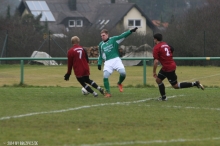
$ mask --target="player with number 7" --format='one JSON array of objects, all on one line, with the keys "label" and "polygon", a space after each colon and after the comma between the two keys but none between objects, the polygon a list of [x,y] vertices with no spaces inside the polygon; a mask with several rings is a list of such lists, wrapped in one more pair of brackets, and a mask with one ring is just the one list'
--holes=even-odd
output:
[{"label": "player with number 7", "polygon": [[93,91],[91,87],[88,85],[90,85],[101,92],[100,93],[104,95],[104,89],[97,85],[94,81],[89,78],[90,72],[88,56],[85,49],[81,46],[79,45],[80,41],[80,40],[77,36],[73,36],[71,39],[72,46],[68,51],[67,58],[68,56],[67,72],[64,76],[64,80],[68,81],[71,74],[73,68],[77,81],[90,93],[95,97],[99,96],[98,95],[95,91]]}]

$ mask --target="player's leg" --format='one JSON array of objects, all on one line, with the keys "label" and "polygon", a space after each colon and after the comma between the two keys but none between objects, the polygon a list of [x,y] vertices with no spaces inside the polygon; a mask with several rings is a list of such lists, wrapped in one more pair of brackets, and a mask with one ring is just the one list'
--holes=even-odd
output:
[{"label": "player's leg", "polygon": [[174,85],[173,84],[173,88],[178,89],[183,88],[187,88],[195,86],[198,88],[202,88],[200,89],[204,90],[204,88],[202,84],[198,81],[194,81],[196,82],[181,82]]},{"label": "player's leg", "polygon": [[161,93],[161,96],[158,100],[166,101],[168,99],[166,97],[165,86],[163,82],[163,81],[166,77],[166,73],[164,71],[160,70],[156,79],[156,83],[158,84],[160,95]]},{"label": "player's leg", "polygon": [[97,97],[98,95],[96,92],[91,89],[91,87],[86,84],[86,81],[84,77],[77,77],[78,82],[83,86],[81,87],[84,87],[89,93],[93,94],[94,97]]},{"label": "player's leg", "polygon": [[111,93],[110,88],[109,79],[108,79],[111,74],[112,74],[113,70],[112,64],[114,64],[114,59],[110,59],[112,60],[105,61],[104,65],[103,74],[103,80],[104,86],[106,91],[105,96],[107,98],[111,97]]},{"label": "player's leg", "polygon": [[119,72],[119,80],[117,84],[120,92],[123,92],[123,87],[122,83],[125,79],[126,77],[126,73],[125,68],[120,58],[116,58],[113,68]]},{"label": "player's leg", "polygon": [[[173,88],[178,89],[179,89],[177,78],[177,76],[175,72],[175,70],[171,72],[167,72],[166,75],[169,82],[172,86]],[[185,85],[185,84],[184,83],[184,85]]]},{"label": "player's leg", "polygon": [[104,95],[104,89],[97,85],[96,82],[95,82],[88,77],[90,76],[86,76],[84,77],[85,79],[86,84],[87,83],[96,89],[100,91],[100,93]]},{"label": "player's leg", "polygon": [[193,81],[193,86],[197,86],[195,87],[200,88],[203,90],[204,90],[204,86],[199,82],[201,81],[195,81],[194,83]]},{"label": "player's leg", "polygon": [[125,79],[126,77],[126,73],[125,69],[119,69],[118,71],[120,75],[119,78],[119,80],[117,84],[118,84],[119,91],[122,92],[123,92],[123,87],[122,83]]},{"label": "player's leg", "polygon": [[168,78],[168,79],[170,83],[173,87],[173,88],[178,89],[183,88],[187,88],[195,86],[202,89],[203,91],[204,89],[204,88],[202,84],[198,81],[192,82],[182,82],[178,83],[177,79],[177,75],[176,75],[175,71],[174,71],[170,73],[167,78]]},{"label": "player's leg", "polygon": [[103,74],[104,79],[103,77],[104,86],[106,90],[105,96],[106,98],[111,97],[111,95],[109,81],[108,79],[111,74],[106,70],[105,70]]}]

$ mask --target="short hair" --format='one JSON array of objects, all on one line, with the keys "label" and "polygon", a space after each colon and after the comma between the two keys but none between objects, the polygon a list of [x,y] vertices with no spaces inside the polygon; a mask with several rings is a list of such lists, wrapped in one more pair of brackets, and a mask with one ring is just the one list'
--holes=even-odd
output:
[{"label": "short hair", "polygon": [[104,33],[109,34],[108,30],[107,29],[103,29],[102,31],[101,29],[101,34]]},{"label": "short hair", "polygon": [[155,39],[159,41],[162,41],[163,37],[162,34],[158,33],[156,33],[155,35],[154,33],[154,37],[153,35],[154,39]]},{"label": "short hair", "polygon": [[73,36],[71,39],[71,43],[74,44],[79,44],[80,40],[77,36]]}]

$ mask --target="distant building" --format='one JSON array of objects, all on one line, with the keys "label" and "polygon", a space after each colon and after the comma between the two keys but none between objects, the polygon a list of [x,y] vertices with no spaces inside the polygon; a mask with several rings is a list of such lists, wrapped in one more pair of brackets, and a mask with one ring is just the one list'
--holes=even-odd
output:
[{"label": "distant building", "polygon": [[129,29],[135,27],[139,27],[138,32],[144,34],[151,33],[158,29],[152,22],[142,11],[136,4],[130,3],[126,0],[21,0],[18,9],[22,16],[28,14],[32,14],[36,16],[42,13],[42,17],[40,21],[44,22],[44,20],[48,22],[49,29],[54,33],[62,33],[77,29],[87,28],[90,29],[98,29],[100,30],[104,28],[111,30],[112,29]]}]

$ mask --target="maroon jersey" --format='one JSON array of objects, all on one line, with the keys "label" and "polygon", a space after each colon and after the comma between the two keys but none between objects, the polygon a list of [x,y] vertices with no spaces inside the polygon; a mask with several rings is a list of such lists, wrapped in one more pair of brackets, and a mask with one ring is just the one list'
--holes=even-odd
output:
[{"label": "maroon jersey", "polygon": [[77,77],[88,76],[90,75],[89,67],[88,62],[88,57],[85,51],[81,46],[77,45],[73,45],[73,47],[68,50],[68,69],[67,73],[70,74],[71,74],[71,72],[72,68],[73,68],[75,76]]},{"label": "maroon jersey", "polygon": [[171,47],[164,42],[161,42],[157,44],[154,47],[153,51],[153,55],[154,59],[160,60],[159,61],[162,65],[162,70],[166,72],[170,72],[175,70],[176,68],[176,64],[173,59],[173,54],[171,50]]}]

